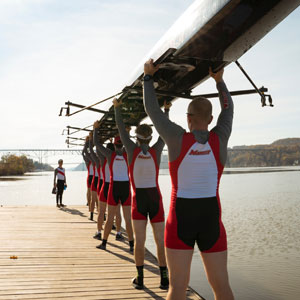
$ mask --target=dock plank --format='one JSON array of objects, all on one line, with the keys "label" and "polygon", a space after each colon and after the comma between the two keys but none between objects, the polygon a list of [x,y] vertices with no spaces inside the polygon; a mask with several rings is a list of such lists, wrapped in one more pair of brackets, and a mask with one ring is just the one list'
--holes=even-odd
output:
[{"label": "dock plank", "polygon": [[[135,276],[136,272],[133,255],[129,251],[128,241],[115,241],[115,230],[111,233],[107,246],[107,251],[101,251],[95,247],[101,242],[92,238],[96,228],[96,222],[88,220],[87,207],[83,206],[66,207],[60,210],[54,207],[25,206],[23,207],[0,207],[1,216],[0,221],[0,300],[21,299],[70,299],[74,300],[81,299],[91,300],[96,299],[165,299],[167,292],[159,289],[159,271],[156,260],[147,250],[145,257],[145,290],[136,290],[131,285],[131,279]],[[187,293],[187,300],[202,299],[190,289]],[[17,257],[17,259],[11,259],[11,255]]]}]

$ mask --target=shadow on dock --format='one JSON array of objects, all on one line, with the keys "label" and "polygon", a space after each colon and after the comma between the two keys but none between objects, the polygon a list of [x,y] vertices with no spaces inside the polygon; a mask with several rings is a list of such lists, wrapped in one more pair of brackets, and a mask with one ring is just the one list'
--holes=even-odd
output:
[{"label": "shadow on dock", "polygon": [[81,211],[74,208],[71,209],[66,207],[67,206],[60,208],[60,210],[70,214],[75,215],[82,217],[85,217],[86,219],[87,215],[86,215]]}]

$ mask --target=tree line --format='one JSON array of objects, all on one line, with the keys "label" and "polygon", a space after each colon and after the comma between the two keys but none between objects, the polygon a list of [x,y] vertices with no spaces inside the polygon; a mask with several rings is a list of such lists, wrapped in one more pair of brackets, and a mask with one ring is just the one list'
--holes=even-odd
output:
[{"label": "tree line", "polygon": [[282,166],[287,166],[300,165],[300,138],[290,138],[288,139],[283,139],[276,141],[271,144],[267,145],[239,146],[228,149],[228,153],[226,167],[259,167]]},{"label": "tree line", "polygon": [[37,162],[35,162],[31,159],[24,155],[19,156],[15,155],[8,154],[1,157],[0,164],[0,176],[17,175],[22,175],[27,172],[32,172],[37,170],[40,169],[49,171],[54,169],[50,166],[45,164],[41,164]]}]

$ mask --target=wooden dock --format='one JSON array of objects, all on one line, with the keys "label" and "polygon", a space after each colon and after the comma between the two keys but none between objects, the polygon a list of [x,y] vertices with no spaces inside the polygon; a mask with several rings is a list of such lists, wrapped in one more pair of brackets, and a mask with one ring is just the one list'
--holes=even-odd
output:
[{"label": "wooden dock", "polygon": [[[131,280],[136,274],[133,255],[129,251],[128,241],[115,241],[115,231],[110,235],[107,246],[107,251],[98,250],[95,246],[101,242],[92,238],[96,230],[96,223],[88,220],[87,207],[81,206],[66,207],[61,209],[53,207],[30,207],[0,207],[0,300],[19,299],[88,299],[165,299],[167,292],[158,288],[160,279],[156,260],[150,253],[146,253],[145,260],[145,290],[136,290],[131,285]],[[187,294],[187,299],[202,299],[191,290]]]}]

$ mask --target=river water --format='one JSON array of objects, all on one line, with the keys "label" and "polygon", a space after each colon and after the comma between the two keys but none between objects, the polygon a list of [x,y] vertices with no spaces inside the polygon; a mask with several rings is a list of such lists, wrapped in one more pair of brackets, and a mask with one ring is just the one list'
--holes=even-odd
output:
[{"label": "river water", "polygon": [[[228,266],[231,285],[236,299],[283,300],[293,300],[300,299],[300,170],[296,168],[239,169],[226,169],[232,174],[224,174],[221,181],[220,190],[224,224],[227,232],[229,257]],[[6,206],[29,205],[55,205],[55,196],[51,194],[53,178],[53,173],[47,172],[43,173],[34,173],[20,177],[0,178],[0,205]],[[64,195],[64,203],[68,205],[83,205],[87,202],[85,198],[86,188],[86,172],[67,172],[68,187]],[[207,282],[198,250],[195,248],[192,267],[192,272],[190,284],[200,295],[207,299],[213,299],[213,295]],[[166,216],[168,212],[171,182],[167,170],[161,170],[160,183],[164,201]],[[155,248],[150,227],[149,225],[147,247],[151,252],[155,253]],[[259,171],[273,171],[271,172],[257,172]]]}]

